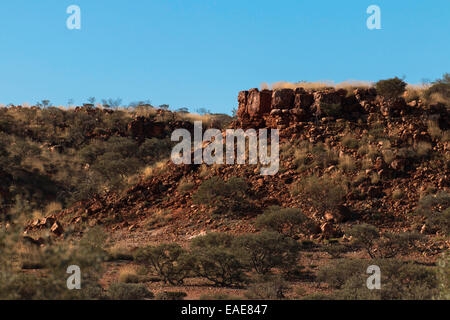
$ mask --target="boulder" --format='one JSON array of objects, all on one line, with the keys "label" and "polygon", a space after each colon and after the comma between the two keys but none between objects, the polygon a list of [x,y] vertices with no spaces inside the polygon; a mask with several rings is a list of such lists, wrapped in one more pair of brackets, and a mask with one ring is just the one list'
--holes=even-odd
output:
[{"label": "boulder", "polygon": [[309,93],[296,93],[295,95],[294,106],[296,108],[307,109],[311,108],[310,107],[314,102],[314,95]]},{"label": "boulder", "polygon": [[293,107],[295,98],[294,94],[294,90],[290,89],[278,89],[273,91],[271,104],[272,109],[289,109]]},{"label": "boulder", "polygon": [[245,117],[243,116],[247,114],[247,105],[248,91],[240,91],[238,95],[238,106],[237,117],[240,118]]},{"label": "boulder", "polygon": [[315,103],[320,105],[321,103],[330,104],[342,104],[346,91],[340,91],[342,90],[334,91],[336,90],[332,90],[330,91],[321,91],[315,92],[313,96],[314,96]]},{"label": "boulder", "polygon": [[329,222],[324,222],[320,227],[322,233],[322,237],[326,239],[334,237],[338,235],[338,231],[336,229],[333,225],[333,224]]},{"label": "boulder", "polygon": [[264,90],[260,91],[257,89],[252,89],[248,92],[247,105],[247,112],[250,117],[256,117],[261,116],[270,112],[271,108],[271,98],[272,94],[270,90]]},{"label": "boulder", "polygon": [[56,221],[51,228],[51,230],[50,230],[53,234],[57,236],[61,236],[64,232],[64,230],[61,224],[57,221]]}]

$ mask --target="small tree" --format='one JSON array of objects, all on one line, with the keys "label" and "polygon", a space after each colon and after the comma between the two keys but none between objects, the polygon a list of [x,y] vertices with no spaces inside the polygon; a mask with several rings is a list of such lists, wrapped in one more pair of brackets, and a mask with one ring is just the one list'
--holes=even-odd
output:
[{"label": "small tree", "polygon": [[450,193],[445,191],[441,191],[435,194],[431,194],[421,197],[419,201],[416,209],[416,213],[424,217],[428,226],[429,231],[434,231],[441,230],[444,234],[449,235],[450,233]]},{"label": "small tree", "polygon": [[323,215],[324,215],[326,211],[336,211],[340,205],[342,205],[344,197],[346,193],[345,189],[342,183],[329,177],[324,176],[322,177],[312,176],[307,178],[297,185],[297,188],[294,189],[294,194],[299,194],[306,198],[311,200],[311,205]]},{"label": "small tree", "polygon": [[300,233],[305,234],[312,229],[313,223],[308,217],[303,214],[299,208],[283,208],[276,206],[272,206],[265,210],[263,214],[259,215],[256,220],[256,227],[267,229],[265,230],[275,231],[279,233],[284,234],[290,237],[296,237]]},{"label": "small tree", "polygon": [[111,98],[107,99],[102,99],[102,105],[105,107],[109,107],[115,109],[116,109],[121,106],[122,102],[122,99],[120,98],[114,99]]},{"label": "small tree", "polygon": [[424,93],[424,95],[425,99],[429,100],[435,95],[439,95],[448,103],[450,100],[450,73],[447,73],[443,75],[442,79],[439,79],[432,83],[432,84]]},{"label": "small tree", "polygon": [[139,249],[136,255],[136,261],[150,265],[157,274],[162,277],[164,282],[173,285],[178,285],[183,284],[185,278],[191,275],[195,265],[194,260],[187,252],[176,243],[164,244],[154,247],[151,246]]},{"label": "small tree", "polygon": [[[362,225],[357,225],[351,228],[348,233],[355,239],[354,244],[360,246],[365,249],[371,258],[392,258],[398,255],[407,253],[411,245],[422,238],[419,234],[406,232],[399,234],[395,234],[387,232],[382,233],[374,226],[366,224],[360,224]],[[376,247],[378,251],[374,251]]]},{"label": "small tree", "polygon": [[259,274],[263,274],[264,275],[270,272],[272,268],[288,269],[295,265],[298,259],[299,247],[297,242],[276,232],[263,232],[259,234],[249,234],[241,236],[236,239],[235,244],[238,248],[237,251],[241,253],[241,258],[245,263],[249,265]]},{"label": "small tree", "polygon": [[233,237],[230,235],[218,233],[212,233],[204,236],[195,238],[192,242],[191,247],[191,253],[195,256],[197,267],[195,270],[197,275],[205,278],[211,281],[217,286],[226,287],[240,285],[247,281],[244,272],[246,269],[244,264],[239,259],[236,252],[232,247]]},{"label": "small tree", "polygon": [[408,249],[423,237],[420,234],[416,233],[407,232],[398,234],[391,233],[385,232],[387,233],[383,233],[381,238],[378,242],[379,254],[382,258],[391,258],[395,257],[400,254],[404,254],[408,253]]},{"label": "small tree", "polygon": [[354,243],[364,248],[372,259],[375,258],[374,248],[376,240],[380,239],[380,234],[377,228],[374,226],[366,224],[362,224],[360,225],[356,225],[351,228],[347,233],[354,238]]},{"label": "small tree", "polygon": [[235,215],[239,215],[247,212],[250,207],[247,197],[247,192],[248,186],[244,179],[235,177],[231,178],[226,182],[219,177],[212,177],[211,179],[204,181],[197,191],[193,196],[194,203],[206,205],[208,207],[213,209],[213,214],[223,214],[230,213]]},{"label": "small tree", "polygon": [[405,92],[406,87],[407,85],[408,84],[401,79],[397,77],[388,79],[384,80],[381,80],[376,83],[376,89],[378,94],[386,98],[392,99],[398,97]]}]

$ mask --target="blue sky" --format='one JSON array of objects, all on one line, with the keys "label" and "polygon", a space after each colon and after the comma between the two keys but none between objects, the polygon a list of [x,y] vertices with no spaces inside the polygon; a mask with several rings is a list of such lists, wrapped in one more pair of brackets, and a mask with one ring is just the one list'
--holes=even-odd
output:
[{"label": "blue sky", "polygon": [[[423,79],[435,79],[450,71],[450,0],[369,0],[316,1],[304,0],[257,1],[241,0],[42,0],[16,0],[0,2],[0,103],[34,103],[39,100],[50,99],[53,104],[64,105],[72,98],[79,105],[93,95],[99,99],[120,97],[125,102],[150,99],[154,105],[168,103],[172,108],[187,107],[193,110],[203,107],[212,111],[230,113],[235,106],[238,91],[260,86],[261,82],[331,80],[338,82],[350,79],[375,81],[394,76],[404,76],[409,83],[419,83]],[[367,30],[367,7],[374,4],[381,8],[382,30]],[[66,29],[67,7],[74,4],[81,8],[81,30]]]}]

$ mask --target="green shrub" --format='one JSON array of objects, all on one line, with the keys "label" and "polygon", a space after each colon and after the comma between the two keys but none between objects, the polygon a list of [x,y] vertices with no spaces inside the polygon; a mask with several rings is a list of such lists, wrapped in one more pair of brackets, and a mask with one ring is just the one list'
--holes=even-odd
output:
[{"label": "green shrub", "polygon": [[439,294],[438,293],[437,299],[446,300],[450,300],[450,252],[443,252],[438,261],[438,267],[437,274]]},{"label": "green shrub", "polygon": [[307,199],[311,199],[311,205],[323,215],[327,211],[335,211],[343,203],[344,197],[346,194],[346,188],[341,181],[325,176],[321,177],[311,176],[303,180],[293,189],[293,195],[300,195]]},{"label": "green shrub", "polygon": [[441,99],[443,100],[438,102],[442,102],[449,104],[448,103],[450,100],[450,73],[447,73],[443,75],[442,79],[439,79],[432,83],[432,84],[424,93],[424,98],[432,102],[434,97],[435,99],[437,95],[439,100]]},{"label": "green shrub", "polygon": [[343,145],[348,148],[353,149],[358,149],[359,147],[359,141],[352,135],[347,135],[343,137],[342,141],[342,145]]},{"label": "green shrub", "polygon": [[408,253],[411,246],[413,245],[423,237],[416,233],[405,232],[397,234],[386,232],[382,233],[374,226],[366,224],[354,225],[347,233],[354,238],[354,245],[364,248],[371,258],[392,258],[398,255]]},{"label": "green shrub", "polygon": [[450,235],[450,193],[444,191],[440,191],[435,194],[429,194],[424,196],[419,199],[418,205],[415,211],[419,215],[424,217],[428,226],[430,231],[435,231],[440,230],[446,234],[446,235]]},{"label": "green shrub", "polygon": [[333,243],[325,246],[323,250],[329,254],[333,259],[336,259],[341,258],[342,254],[343,254],[348,251],[348,247],[344,245],[337,243]]},{"label": "green shrub", "polygon": [[390,233],[385,231],[380,239],[377,244],[379,253],[379,257],[384,258],[392,258],[397,256],[401,254],[408,254],[410,251],[410,249],[415,243],[423,238],[419,233],[404,232],[399,234]]},{"label": "green shrub", "polygon": [[244,179],[235,177],[230,178],[226,183],[221,177],[214,177],[203,182],[197,191],[193,196],[194,203],[206,205],[208,207],[214,209],[213,214],[226,214],[241,215],[246,213],[249,211],[250,207],[248,200],[247,190],[248,186]]},{"label": "green shrub", "polygon": [[[365,273],[368,266],[370,265],[367,260],[340,259],[341,260],[336,260],[336,262],[329,265],[326,265],[319,269],[317,276],[317,280],[320,282],[325,282],[331,287],[335,289],[340,289],[354,274],[358,274]],[[365,282],[361,283],[365,285]]]},{"label": "green shrub", "polygon": [[188,180],[184,179],[182,179],[179,184],[177,188],[178,191],[182,193],[185,193],[191,191],[195,186],[196,185],[192,182]]},{"label": "green shrub", "polygon": [[236,251],[241,253],[241,261],[249,265],[259,274],[266,274],[270,272],[272,268],[289,269],[296,264],[299,252],[299,246],[297,242],[289,238],[287,238],[276,232],[263,232],[259,234],[248,234],[238,237],[235,242],[235,246],[239,247]]},{"label": "green shrub", "polygon": [[108,292],[110,299],[115,300],[137,300],[152,299],[155,295],[147,289],[143,284],[119,283],[114,283],[109,286]]},{"label": "green shrub", "polygon": [[267,281],[254,283],[250,285],[245,295],[248,299],[255,300],[277,300],[285,298],[285,293],[289,288],[288,283],[281,278],[276,276]]},{"label": "green shrub", "polygon": [[205,278],[213,282],[215,285],[224,287],[237,286],[241,285],[246,282],[246,277],[244,272],[246,271],[245,265],[240,261],[237,254],[232,246],[232,236],[212,233],[205,236],[195,238],[191,244],[191,252],[195,257],[197,266],[196,271],[197,275]]},{"label": "green shrub", "polygon": [[[17,267],[16,263],[21,261],[18,252],[18,247],[23,231],[22,226],[13,226],[7,230],[0,230],[0,246],[2,253],[0,257],[0,300],[20,299],[31,300],[51,300],[100,299],[104,298],[103,290],[98,283],[103,270],[102,264],[105,260],[106,254],[102,248],[104,241],[104,233],[97,229],[89,230],[80,241],[64,241],[44,247],[36,258],[41,258],[35,261],[44,268],[38,273],[23,274]],[[71,265],[78,265],[82,271],[82,290],[67,290],[67,267]]]},{"label": "green shrub", "polygon": [[366,224],[359,224],[361,225],[356,225],[351,228],[347,233],[354,238],[354,244],[363,248],[364,248],[371,258],[375,258],[374,248],[375,246],[375,242],[380,238],[380,234],[378,229],[374,226]]},{"label": "green shrub", "polygon": [[283,208],[275,206],[271,206],[265,210],[263,214],[259,215],[256,220],[256,226],[270,231],[275,231],[279,233],[284,234],[290,237],[296,237],[300,233],[306,234],[311,230],[313,226],[313,222],[306,216],[302,213],[301,209],[295,208]]},{"label": "green shrub", "polygon": [[162,244],[156,247],[150,246],[139,249],[136,253],[135,260],[150,266],[163,280],[166,283],[173,285],[178,285],[183,284],[185,278],[189,277],[191,275],[195,265],[193,257],[185,250],[175,243],[170,244]]},{"label": "green shrub", "polygon": [[378,94],[386,98],[396,98],[400,96],[400,95],[404,93],[407,85],[407,83],[397,77],[389,79],[383,80],[378,81],[375,86]]},{"label": "green shrub", "polygon": [[[361,262],[360,267],[353,270],[353,274],[348,274],[348,277],[339,285],[339,290],[334,293],[334,298],[342,300],[423,300],[432,299],[438,293],[438,284],[435,273],[432,269],[409,262],[405,262],[391,259],[380,260]],[[380,267],[381,275],[381,290],[369,290],[366,285],[368,275],[365,271],[369,265],[375,265]],[[333,272],[329,273],[328,277],[333,278],[335,272],[340,273],[342,272],[337,270],[343,268],[343,264],[336,264]]]},{"label": "green shrub", "polygon": [[178,291],[173,292],[163,291],[163,292],[158,292],[155,298],[157,300],[183,300],[186,296],[187,298],[187,294],[186,292]]},{"label": "green shrub", "polygon": [[152,162],[156,162],[169,157],[172,147],[171,143],[169,139],[164,139],[150,138],[152,139],[147,139],[139,146],[138,153],[139,158],[146,163]]}]

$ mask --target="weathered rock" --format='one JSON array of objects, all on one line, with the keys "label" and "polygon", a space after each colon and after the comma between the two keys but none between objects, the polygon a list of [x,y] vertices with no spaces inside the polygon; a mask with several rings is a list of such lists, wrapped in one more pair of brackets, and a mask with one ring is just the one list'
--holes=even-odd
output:
[{"label": "weathered rock", "polygon": [[399,172],[403,172],[405,170],[407,163],[408,162],[404,159],[400,159],[399,158],[395,159],[391,162],[390,167],[395,170]]},{"label": "weathered rock", "polygon": [[257,89],[251,89],[248,93],[247,107],[246,108],[248,113],[250,117],[256,117],[261,116],[270,112],[271,108],[271,100],[272,92],[269,90],[264,90],[260,91]]},{"label": "weathered rock", "polygon": [[314,102],[314,95],[309,93],[296,93],[295,97],[294,106],[296,108],[307,109],[311,108],[310,107]]},{"label": "weathered rock", "polygon": [[325,238],[331,238],[336,236],[338,232],[337,231],[333,224],[329,222],[324,222],[320,227],[322,233],[322,237]]},{"label": "weathered rock", "polygon": [[272,104],[271,108],[274,109],[289,109],[293,107],[294,105],[294,90],[290,89],[278,89],[273,91],[271,104]]},{"label": "weathered rock", "polygon": [[358,101],[371,101],[375,99],[377,95],[376,89],[374,88],[358,88],[356,89],[355,89],[353,93],[354,93],[355,97]]},{"label": "weathered rock", "polygon": [[138,117],[132,121],[128,125],[128,133],[133,137],[137,139],[142,141],[146,138],[163,138],[167,130],[165,122],[157,122],[145,117]]},{"label": "weathered rock", "polygon": [[241,118],[248,113],[247,110],[247,105],[248,91],[240,91],[238,95],[238,106],[237,117],[240,118]]},{"label": "weathered rock", "polygon": [[50,231],[57,236],[61,236],[64,232],[64,230],[61,224],[57,221],[52,225]]},{"label": "weathered rock", "polygon": [[41,222],[41,226],[47,227],[51,227],[56,221],[56,219],[52,217],[48,217],[44,218]]},{"label": "weathered rock", "polygon": [[325,104],[342,104],[343,100],[343,97],[345,97],[345,94],[341,91],[336,91],[332,90],[334,91],[319,91],[314,93],[314,99],[316,104],[324,103]]}]

